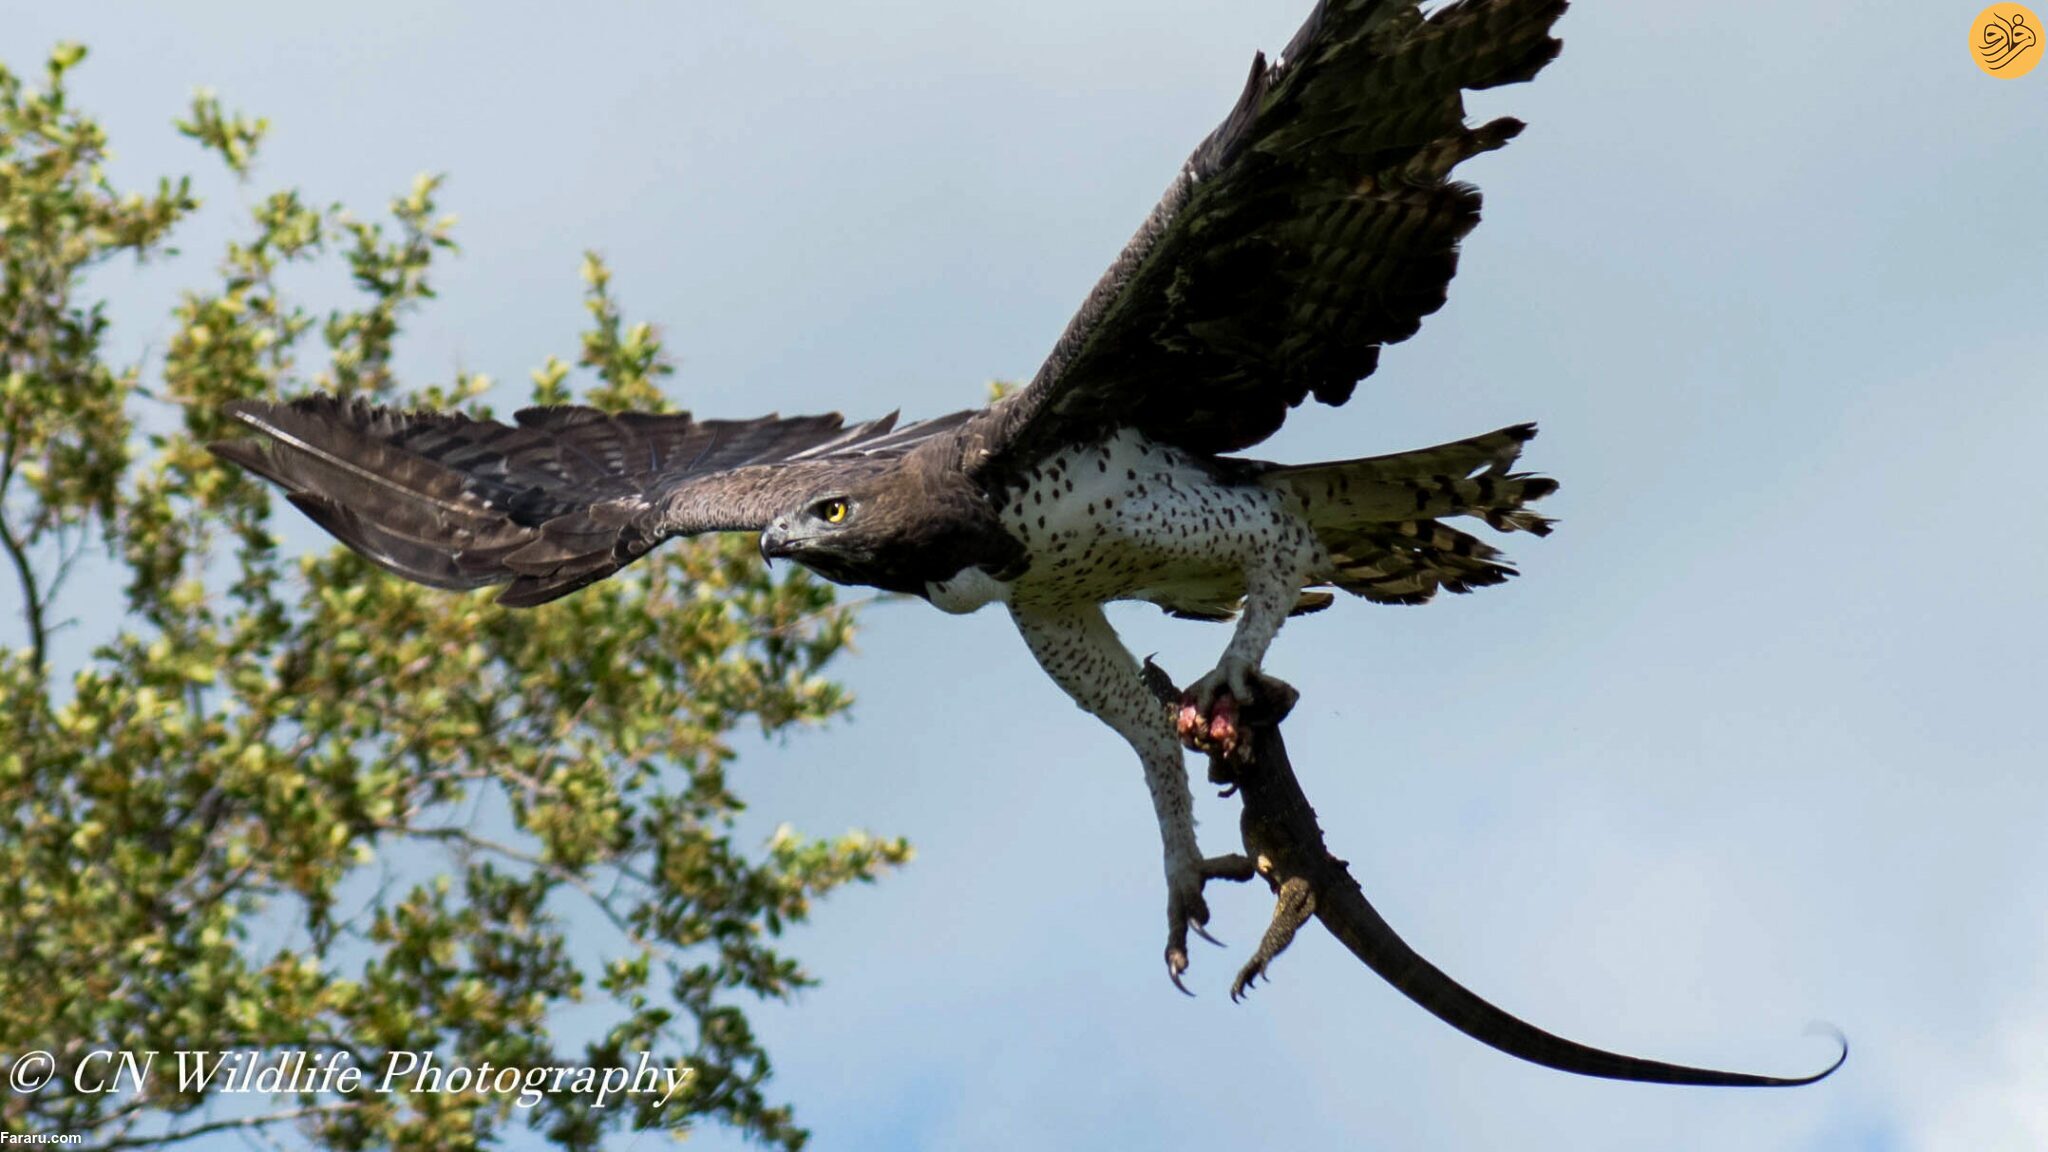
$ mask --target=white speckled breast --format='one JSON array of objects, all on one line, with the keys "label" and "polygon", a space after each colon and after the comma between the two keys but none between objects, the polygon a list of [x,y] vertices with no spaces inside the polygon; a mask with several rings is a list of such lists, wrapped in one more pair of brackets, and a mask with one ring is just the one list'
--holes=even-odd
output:
[{"label": "white speckled breast", "polygon": [[999,510],[1004,527],[1027,546],[1029,569],[1007,585],[974,568],[930,589],[933,603],[950,612],[966,612],[992,602],[1075,603],[1137,598],[1168,605],[1227,603],[1244,594],[1244,565],[1285,543],[1298,542],[1306,533],[1279,493],[1260,486],[1223,483],[1189,455],[1126,430],[1101,443],[1052,456],[1039,464]]}]

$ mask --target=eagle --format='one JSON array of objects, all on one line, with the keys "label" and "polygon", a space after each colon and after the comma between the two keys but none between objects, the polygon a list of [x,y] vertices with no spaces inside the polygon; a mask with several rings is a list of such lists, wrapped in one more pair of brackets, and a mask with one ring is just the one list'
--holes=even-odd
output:
[{"label": "eagle", "polygon": [[[731,420],[565,406],[525,408],[507,424],[454,412],[405,411],[329,394],[227,407],[255,436],[210,445],[213,453],[274,483],[304,515],[375,564],[417,583],[459,591],[501,585],[500,604],[540,606],[614,574],[668,539],[715,532],[756,533],[764,560],[788,559],[833,582],[916,596],[951,614],[1001,604],[1046,675],[1136,751],[1162,835],[1171,976],[1185,968],[1184,935],[1208,921],[1180,725],[1147,688],[1141,666],[1104,617],[1108,601],[1145,600],[1176,616],[1235,623],[1216,666],[1187,689],[1198,730],[1248,696],[1269,646],[1289,616],[1328,607],[1337,592],[1405,606],[1502,583],[1516,574],[1499,549],[1466,529],[1547,535],[1552,522],[1530,509],[1556,482],[1516,469],[1531,423],[1396,455],[1288,465],[1244,457],[1305,401],[1342,406],[1388,345],[1406,339],[1444,303],[1462,240],[1480,219],[1479,191],[1451,177],[1459,162],[1507,144],[1524,126],[1512,117],[1467,124],[1462,94],[1531,79],[1561,50],[1551,31],[1565,0],[1456,0],[1425,13],[1416,0],[1321,0],[1278,59],[1256,56],[1236,105],[1194,151],[1024,386],[985,407],[911,423],[822,415]],[[1714,1084],[1791,1083],[1596,1053],[1573,1070],[1615,1078]]]}]

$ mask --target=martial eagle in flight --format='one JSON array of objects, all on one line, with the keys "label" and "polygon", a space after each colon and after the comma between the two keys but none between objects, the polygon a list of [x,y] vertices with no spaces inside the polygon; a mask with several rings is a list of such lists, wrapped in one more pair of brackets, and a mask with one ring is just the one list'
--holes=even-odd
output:
[{"label": "martial eagle in flight", "polygon": [[[1468,126],[1462,93],[1530,79],[1560,51],[1551,31],[1565,0],[1459,0],[1425,15],[1415,0],[1322,0],[1278,60],[1255,59],[1240,100],[1193,153],[1026,386],[985,408],[899,426],[893,416],[849,426],[837,415],[728,421],[572,407],[526,408],[510,424],[318,395],[288,403],[238,402],[228,410],[259,436],[212,445],[213,452],[276,483],[309,518],[372,561],[410,580],[450,590],[502,585],[501,604],[538,606],[612,575],[667,539],[710,532],[756,532],[765,559],[789,558],[834,582],[920,596],[950,614],[1003,604],[1045,673],[1133,746],[1142,763],[1163,838],[1171,971],[1187,963],[1178,943],[1208,918],[1180,734],[1103,614],[1109,600],[1143,599],[1179,616],[1236,623],[1217,666],[1189,689],[1198,714],[1229,710],[1289,615],[1328,606],[1336,589],[1382,603],[1415,604],[1500,583],[1515,574],[1496,549],[1457,524],[1544,535],[1551,524],[1529,507],[1557,485],[1514,468],[1532,424],[1397,455],[1288,466],[1231,455],[1265,441],[1305,399],[1341,406],[1387,345],[1408,338],[1444,301],[1461,240],[1479,220],[1480,194],[1450,177],[1459,161],[1506,144],[1523,126],[1511,117]],[[1487,1041],[1529,1059],[1592,1075],[1675,1083],[1751,1085],[1807,1082],[1701,1069],[1522,1040],[1530,1029],[1488,1005]]]}]

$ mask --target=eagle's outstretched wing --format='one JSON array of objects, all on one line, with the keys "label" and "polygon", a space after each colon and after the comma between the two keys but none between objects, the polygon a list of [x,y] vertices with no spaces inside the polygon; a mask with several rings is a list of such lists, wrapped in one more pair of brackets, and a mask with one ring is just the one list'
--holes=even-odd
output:
[{"label": "eagle's outstretched wing", "polygon": [[686,414],[608,413],[585,407],[529,408],[516,413],[514,426],[453,413],[404,411],[317,394],[289,403],[237,402],[227,412],[263,435],[211,444],[214,453],[274,481],[315,522],[375,563],[415,581],[453,590],[508,584],[499,602],[524,607],[549,601],[610,575],[669,537],[724,530],[760,530],[775,515],[831,478],[881,465],[935,434],[956,428],[968,412],[896,428],[894,415],[848,427],[838,414],[736,421],[696,420]]},{"label": "eagle's outstretched wing", "polygon": [[1270,436],[1305,396],[1340,405],[1374,368],[1381,345],[1408,338],[1444,301],[1459,241],[1479,220],[1479,192],[1448,177],[1456,163],[1511,140],[1523,125],[1507,117],[1467,128],[1461,92],[1529,79],[1559,52],[1549,29],[1566,7],[1564,0],[1457,0],[1424,17],[1415,0],[1322,0],[1275,64],[1258,57],[1236,108],[1191,156],[1156,208],[1092,292],[1030,384],[990,411],[976,432],[966,464],[977,471],[1023,467],[1058,446],[1090,440],[1117,426],[1134,426],[1153,439],[1205,454],[1242,450]]}]

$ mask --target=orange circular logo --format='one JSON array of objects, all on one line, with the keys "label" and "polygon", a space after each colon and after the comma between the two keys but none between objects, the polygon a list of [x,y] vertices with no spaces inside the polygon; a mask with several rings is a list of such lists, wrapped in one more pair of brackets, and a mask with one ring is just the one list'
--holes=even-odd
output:
[{"label": "orange circular logo", "polygon": [[1971,51],[1980,69],[1997,78],[2015,78],[2029,72],[2041,61],[2044,51],[2043,25],[2033,11],[2020,4],[2000,3],[1984,9],[1974,20],[1971,35]]}]

